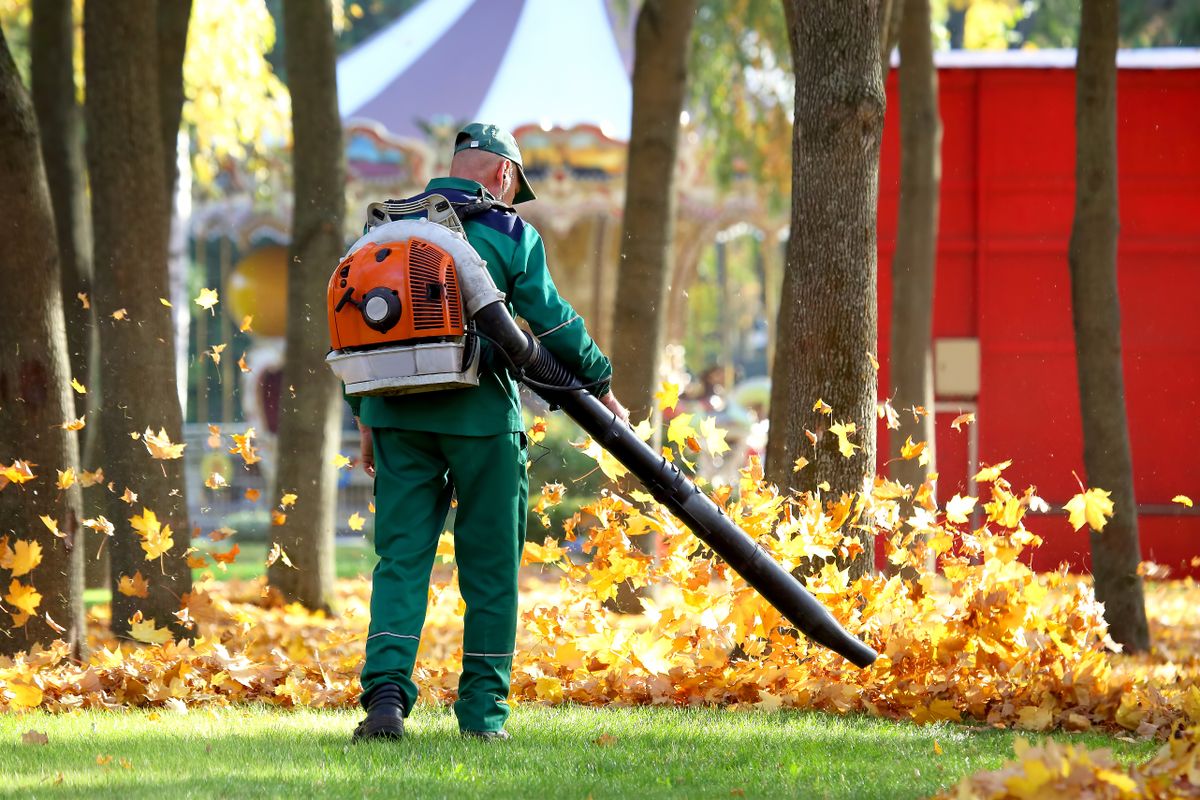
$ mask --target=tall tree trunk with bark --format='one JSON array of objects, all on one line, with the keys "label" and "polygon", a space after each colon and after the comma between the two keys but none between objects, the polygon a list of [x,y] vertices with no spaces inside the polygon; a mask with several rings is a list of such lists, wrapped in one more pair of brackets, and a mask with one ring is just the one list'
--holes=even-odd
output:
[{"label": "tall tree trunk with bark", "polygon": [[[892,264],[891,341],[889,371],[897,408],[922,406],[931,412],[913,426],[905,413],[902,428],[890,431],[890,471],[894,480],[918,488],[935,468],[934,394],[932,360],[932,331],[941,165],[940,152],[942,130],[938,107],[938,79],[934,64],[929,0],[905,0],[901,26],[899,79],[901,168],[896,244]],[[926,442],[929,464],[923,467],[917,459],[903,460],[901,451],[907,437]]]},{"label": "tall tree trunk with bark", "polygon": [[[163,194],[166,185],[160,116],[156,8],[155,0],[125,0],[119,3],[87,3],[84,10],[87,141],[94,239],[94,301],[103,353],[101,375],[105,398],[100,412],[106,477],[116,485],[107,516],[118,528],[111,547],[112,625],[117,634],[128,634],[130,617],[136,612],[179,635],[190,632],[173,615],[192,585],[185,554],[190,538],[183,459],[153,459],[145,442],[131,439],[130,433],[164,429],[172,442],[182,441],[182,414],[175,388],[174,332],[169,311],[159,300],[167,296],[167,239],[170,213]],[[171,527],[173,546],[151,561],[129,520],[151,510],[161,525]],[[130,597],[115,590],[121,577],[139,572],[150,582],[148,598]],[[135,504],[127,504],[118,497],[127,487],[138,494]]]},{"label": "tall tree trunk with bark", "polygon": [[1132,464],[1125,406],[1117,268],[1118,207],[1116,121],[1116,53],[1118,41],[1118,0],[1095,0],[1083,4],[1076,73],[1076,205],[1069,249],[1073,312],[1084,446],[1084,463],[1089,486],[1111,490],[1115,514],[1101,533],[1091,532],[1092,567],[1097,598],[1104,604],[1111,637],[1131,651],[1145,651],[1150,645],[1141,578],[1137,571],[1140,553]]},{"label": "tall tree trunk with bark", "polygon": [[[8,466],[18,459],[30,464],[37,477],[27,484],[5,486],[0,492],[0,539],[15,551],[19,541],[40,552],[41,560],[30,570],[16,564],[0,570],[6,610],[0,623],[0,654],[6,655],[64,637],[77,655],[86,643],[82,595],[81,496],[77,482],[65,490],[56,489],[55,470],[79,472],[78,434],[63,427],[74,411],[53,212],[39,148],[37,120],[5,39],[0,30],[0,209],[0,272],[15,281],[0,297],[0,465]],[[45,514],[54,520],[63,537],[54,536],[39,518]],[[32,603],[29,586],[41,595],[40,603]],[[66,629],[62,634],[52,627],[49,619]]]},{"label": "tall tree trunk with bark", "polygon": [[343,231],[345,173],[341,121],[338,112],[334,40],[330,0],[290,0],[284,5],[285,60],[292,102],[294,186],[295,192],[291,243],[289,247],[288,318],[278,441],[278,464],[273,499],[288,491],[298,495],[284,525],[272,528],[273,538],[289,556],[296,568],[277,560],[268,570],[269,581],[288,601],[297,601],[310,608],[331,610],[334,575],[334,534],[337,486],[333,459],[340,445],[341,397],[337,382],[324,362],[329,339],[325,323],[324,288],[344,249]]},{"label": "tall tree trunk with bark", "polygon": [[[877,348],[877,272],[876,225],[879,153],[885,104],[878,36],[878,0],[821,0],[817,2],[785,1],[795,77],[795,104],[793,146],[792,217],[772,378],[767,478],[782,489],[815,490],[819,482],[828,480],[833,494],[860,491],[874,469],[877,376],[867,355]],[[846,441],[858,446],[851,457],[842,456],[830,423],[850,423],[856,428]],[[850,566],[854,576],[871,570],[874,542],[863,536],[863,552]],[[812,409],[819,398],[832,407],[832,416],[823,416]],[[801,455],[812,462],[797,473],[792,466]],[[821,435],[815,447],[809,445],[805,430]]]},{"label": "tall tree trunk with bark", "polygon": [[[99,449],[100,419],[94,411],[103,393],[98,378],[98,334],[90,301],[93,268],[91,222],[87,206],[83,111],[77,99],[74,69],[75,29],[71,0],[34,0],[32,5],[31,46],[32,99],[37,113],[42,153],[55,222],[71,376],[87,388],[87,394],[74,397],[75,416],[84,416],[89,423],[81,434],[81,466],[92,470],[104,462]],[[79,546],[84,552],[85,584],[89,587],[108,586],[107,551],[102,536],[84,536]],[[85,510],[104,504],[105,486],[99,484],[83,490]],[[90,299],[86,305],[79,295]]]},{"label": "tall tree trunk with bark", "polygon": [[640,10],[636,24],[635,59],[632,82],[633,104],[617,300],[620,323],[613,329],[614,392],[629,408],[633,418],[640,418],[656,409],[652,398],[657,388],[659,360],[664,343],[667,292],[673,256],[676,201],[674,177],[684,96],[686,91],[689,42],[697,0],[647,0]]}]

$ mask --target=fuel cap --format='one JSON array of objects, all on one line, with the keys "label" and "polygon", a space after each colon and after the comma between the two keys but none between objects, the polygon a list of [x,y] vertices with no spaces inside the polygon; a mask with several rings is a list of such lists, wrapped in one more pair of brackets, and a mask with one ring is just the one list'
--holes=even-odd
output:
[{"label": "fuel cap", "polygon": [[402,305],[395,291],[382,287],[376,287],[365,294],[359,306],[365,322],[370,328],[379,332],[385,332],[395,326],[400,319],[402,312]]}]

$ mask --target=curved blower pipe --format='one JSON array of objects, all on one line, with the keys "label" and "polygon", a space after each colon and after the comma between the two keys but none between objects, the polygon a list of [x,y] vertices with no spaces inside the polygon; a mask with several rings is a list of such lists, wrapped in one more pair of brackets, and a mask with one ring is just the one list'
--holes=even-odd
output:
[{"label": "curved blower pipe", "polygon": [[582,383],[538,342],[519,328],[505,307],[503,294],[498,291],[485,269],[472,269],[469,261],[458,268],[465,305],[479,332],[504,350],[510,360],[532,381],[526,384],[546,401],[561,408],[647,487],[653,497],[672,512],[808,638],[836,652],[862,669],[872,664],[878,656],[874,650],[849,634],[823,605],[723,513],[710,498],[698,489],[678,468],[648,446],[595,397],[582,389]]}]

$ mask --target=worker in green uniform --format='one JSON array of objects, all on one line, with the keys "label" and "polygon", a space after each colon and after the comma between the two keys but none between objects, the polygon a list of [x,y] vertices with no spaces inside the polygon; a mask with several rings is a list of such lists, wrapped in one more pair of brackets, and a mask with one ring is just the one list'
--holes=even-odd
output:
[{"label": "worker in green uniform", "polygon": [[[368,714],[355,730],[354,739],[399,737],[419,693],[412,676],[426,611],[431,569],[453,494],[457,500],[454,534],[459,585],[465,604],[463,668],[454,710],[462,733],[486,739],[504,739],[518,609],[518,571],[523,549],[527,511],[526,437],[516,382],[485,343],[478,387],[394,396],[348,397],[361,434],[362,463],[375,480],[375,548],[380,560],[374,571],[361,701]],[[431,179],[424,194],[439,193],[456,205],[487,197],[502,203],[464,221],[465,232],[507,300],[509,310],[524,319],[543,345],[570,368],[609,409],[627,422],[628,414],[608,388],[612,365],[590,337],[581,318],[559,294],[549,273],[541,235],[515,212],[511,205],[534,199],[514,137],[493,125],[471,123],[458,133],[449,177]]]}]

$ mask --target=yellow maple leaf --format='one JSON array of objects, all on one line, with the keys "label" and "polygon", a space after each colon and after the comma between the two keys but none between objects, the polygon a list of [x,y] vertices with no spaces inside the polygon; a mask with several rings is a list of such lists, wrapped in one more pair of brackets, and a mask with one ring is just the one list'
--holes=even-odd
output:
[{"label": "yellow maple leaf", "polygon": [[810,463],[808,459],[802,456],[796,459],[794,463],[793,472],[798,472],[806,467]]},{"label": "yellow maple leaf", "polygon": [[970,496],[964,497],[956,493],[946,504],[945,514],[947,522],[958,523],[968,523],[969,517],[977,502],[977,498]]},{"label": "yellow maple leaf", "polygon": [[1102,531],[1108,519],[1112,517],[1114,512],[1113,502],[1110,498],[1111,492],[1100,489],[1089,489],[1072,497],[1063,508],[1069,513],[1069,522],[1076,531],[1086,523],[1097,532]]},{"label": "yellow maple leaf", "polygon": [[0,488],[2,488],[10,482],[19,485],[26,483],[36,477],[32,470],[33,464],[18,459],[11,464],[0,469]]},{"label": "yellow maple leaf", "polygon": [[149,585],[139,570],[132,577],[127,575],[122,575],[119,581],[118,590],[122,595],[141,598],[147,598]]},{"label": "yellow maple leaf", "polygon": [[129,619],[130,626],[129,634],[132,638],[143,643],[160,645],[172,640],[173,636],[169,629],[157,627],[154,619],[141,619],[141,611]]},{"label": "yellow maple leaf", "polygon": [[123,321],[128,319],[128,313],[126,308],[121,308],[111,313],[111,318],[118,321]]},{"label": "yellow maple leaf", "polygon": [[832,407],[825,403],[822,399],[818,398],[811,409],[826,415],[832,415]]},{"label": "yellow maple leaf", "polygon": [[187,443],[172,443],[164,427],[156,434],[148,427],[141,436],[148,452],[156,459],[166,460],[181,458]]},{"label": "yellow maple leaf", "polygon": [[82,308],[86,310],[90,308],[90,302],[87,293],[81,292],[77,292],[77,298],[81,304]]},{"label": "yellow maple leaf", "polygon": [[1193,501],[1188,496],[1182,495],[1177,495],[1172,498],[1172,502],[1177,503],[1189,508],[1193,508]]},{"label": "yellow maple leaf", "polygon": [[174,308],[171,302],[165,298],[160,297],[159,300],[162,305],[168,308]]},{"label": "yellow maple leaf", "polygon": [[1012,464],[1012,460],[1007,460],[998,464],[981,468],[972,478],[978,483],[993,482],[1000,476],[1001,472]]},{"label": "yellow maple leaf", "polygon": [[194,303],[205,310],[209,310],[211,314],[215,314],[214,310],[214,306],[219,302],[217,290],[209,288],[202,288],[198,296],[194,299]]},{"label": "yellow maple leaf", "polygon": [[48,530],[55,536],[59,538],[65,538],[65,534],[59,530],[56,520],[48,515],[40,515],[40,519]]},{"label": "yellow maple leaf", "polygon": [[277,509],[272,509],[271,516],[272,525],[277,526],[281,526],[285,524],[287,519],[287,515]]},{"label": "yellow maple leaf", "polygon": [[924,441],[914,443],[910,435],[901,448],[901,457],[905,460],[909,460],[922,454],[926,449],[927,443]]},{"label": "yellow maple leaf", "polygon": [[900,425],[899,415],[891,404],[889,400],[885,400],[882,404],[877,404],[876,408],[878,418],[886,420],[886,427],[889,429],[899,429]]},{"label": "yellow maple leaf", "polygon": [[44,695],[42,688],[31,682],[27,683],[14,681],[7,684],[7,689],[13,694],[12,705],[21,708],[33,709],[41,705]]},{"label": "yellow maple leaf", "polygon": [[678,405],[680,390],[680,386],[672,382],[666,381],[662,381],[660,389],[652,395],[656,401],[658,409],[662,411],[669,409],[673,409]]},{"label": "yellow maple leaf", "polygon": [[4,599],[26,615],[34,614],[42,599],[42,595],[36,591],[35,587],[31,585],[24,585],[14,578]]},{"label": "yellow maple leaf", "polygon": [[[128,487],[126,487],[120,499],[130,505],[136,502],[138,495]],[[110,488],[111,490],[111,483]]]},{"label": "yellow maple leaf", "polygon": [[707,417],[700,423],[699,432],[704,439],[705,445],[710,454],[715,457],[731,449],[726,440],[727,429],[716,427],[715,419]]},{"label": "yellow maple leaf", "polygon": [[114,535],[115,531],[115,525],[102,515],[99,515],[95,518],[84,519],[81,524],[85,527],[110,537]]},{"label": "yellow maple leaf", "polygon": [[351,465],[351,459],[340,453],[337,453],[333,459],[333,465],[338,469],[347,467]]},{"label": "yellow maple leaf", "polygon": [[215,365],[219,365],[221,360],[221,355],[228,345],[223,343],[214,345],[210,350],[204,352],[204,354],[211,358]]},{"label": "yellow maple leaf", "polygon": [[239,358],[237,362],[237,366],[242,373],[248,373],[250,369],[247,364],[245,358],[244,352]]},{"label": "yellow maple leaf", "polygon": [[281,496],[280,505],[281,508],[287,508],[293,506],[298,499],[298,495],[294,493],[286,493]]},{"label": "yellow maple leaf", "polygon": [[580,450],[596,461],[602,473],[612,481],[616,481],[628,473],[627,469],[593,439],[589,438],[582,443],[572,443],[573,447]]},{"label": "yellow maple leaf", "polygon": [[364,528],[365,520],[358,512],[354,512],[348,519],[348,524],[351,530],[356,531],[360,531]]},{"label": "yellow maple leaf", "polygon": [[214,490],[218,490],[229,487],[225,477],[218,472],[213,472],[205,479],[204,484],[207,488]]},{"label": "yellow maple leaf", "polygon": [[538,444],[544,440],[547,432],[548,425],[546,420],[540,417],[534,417],[531,426],[527,432],[527,436],[531,444]]},{"label": "yellow maple leaf", "polygon": [[235,446],[228,451],[231,453],[241,455],[245,465],[249,466],[261,460],[256,451],[253,445],[253,439],[255,435],[255,431],[253,427],[249,427],[244,434],[232,434]]},{"label": "yellow maple leaf", "polygon": [[80,482],[82,487],[87,488],[104,482],[104,477],[103,468],[99,468],[93,471],[82,471],[80,475]]},{"label": "yellow maple leaf", "polygon": [[676,444],[682,453],[687,446],[687,439],[690,437],[694,438],[697,432],[692,425],[694,415],[689,413],[681,413],[673,417],[668,425],[667,438],[668,442]]},{"label": "yellow maple leaf", "polygon": [[0,556],[0,566],[11,570],[12,577],[22,576],[33,570],[42,560],[42,545],[36,541],[30,540],[16,540],[11,550],[5,550],[4,554]]},{"label": "yellow maple leaf", "polygon": [[854,455],[855,450],[860,449],[860,446],[854,444],[849,441],[848,437],[856,432],[856,424],[852,422],[836,423],[830,426],[829,431],[837,437],[839,451],[844,457],[849,458]]},{"label": "yellow maple leaf", "polygon": [[968,412],[957,416],[950,424],[953,429],[961,431],[962,427],[970,424],[974,422],[977,416],[972,412]]},{"label": "yellow maple leaf", "polygon": [[58,489],[63,490],[69,489],[76,482],[76,476],[73,468],[68,468],[65,470],[56,470],[57,474],[57,478],[56,485]]},{"label": "yellow maple leaf", "polygon": [[253,315],[244,315],[239,328],[242,333],[250,332],[252,329],[252,325]]},{"label": "yellow maple leaf", "polygon": [[78,431],[84,428],[86,423],[85,421],[86,415],[77,418],[65,421],[58,427],[68,431]]},{"label": "yellow maple leaf", "polygon": [[279,542],[273,542],[271,549],[266,558],[265,565],[268,567],[272,566],[275,562],[281,560],[287,567],[296,568],[286,553],[282,548]]},{"label": "yellow maple leaf", "polygon": [[88,393],[86,387],[76,379],[72,377],[71,382],[71,386],[74,391],[81,395]]},{"label": "yellow maple leaf", "polygon": [[169,525],[161,525],[153,511],[143,507],[143,514],[134,516],[130,520],[131,525],[141,538],[140,544],[146,555],[146,560],[153,560],[158,558],[173,547],[174,543],[171,529]]}]

